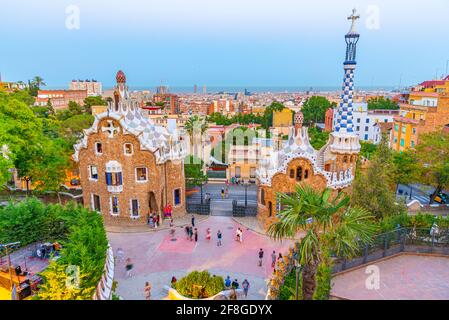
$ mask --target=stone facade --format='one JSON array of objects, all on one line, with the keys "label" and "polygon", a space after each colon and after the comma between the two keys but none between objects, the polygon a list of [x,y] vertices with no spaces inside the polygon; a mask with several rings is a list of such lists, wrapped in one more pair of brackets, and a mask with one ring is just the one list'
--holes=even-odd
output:
[{"label": "stone facade", "polygon": [[106,112],[95,115],[96,119],[92,127],[86,131],[82,140],[76,145],[74,158],[79,164],[81,184],[85,206],[102,213],[106,224],[146,224],[148,213],[157,213],[163,217],[163,209],[169,204],[172,208],[172,216],[180,216],[185,214],[185,185],[183,161],[186,149],[176,135],[165,128],[154,126],[147,118],[140,114],[140,110],[137,105],[127,99],[126,88],[122,88],[117,91],[122,93],[116,105],[111,104]]}]

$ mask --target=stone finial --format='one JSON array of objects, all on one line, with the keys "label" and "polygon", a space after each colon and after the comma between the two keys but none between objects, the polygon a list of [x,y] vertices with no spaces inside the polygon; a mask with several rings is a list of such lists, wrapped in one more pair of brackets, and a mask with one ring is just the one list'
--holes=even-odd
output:
[{"label": "stone finial", "polygon": [[295,127],[297,127],[301,128],[303,124],[304,120],[304,116],[302,112],[300,111],[299,111],[295,113],[294,119]]}]

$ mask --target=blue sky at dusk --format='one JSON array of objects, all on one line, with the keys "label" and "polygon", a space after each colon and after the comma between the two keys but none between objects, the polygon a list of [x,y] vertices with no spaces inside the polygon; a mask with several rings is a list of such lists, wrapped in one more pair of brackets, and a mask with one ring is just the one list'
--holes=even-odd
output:
[{"label": "blue sky at dusk", "polygon": [[[317,0],[311,1],[287,0],[116,0],[20,0],[10,1],[2,0],[0,11],[0,24],[2,32],[0,70],[4,81],[26,80],[40,74],[51,87],[66,87],[72,79],[94,78],[109,86],[113,84],[115,74],[118,69],[124,69],[130,85],[151,87],[162,83],[172,86],[190,86],[194,84],[212,86],[339,86],[342,80],[342,65],[345,50],[344,35],[349,30],[350,22],[345,20],[355,6],[361,16],[358,27],[361,37],[359,42],[356,81],[359,86],[382,85],[396,86],[402,74],[402,85],[413,84],[445,73],[446,63],[449,59],[449,48],[447,18],[449,14],[449,0],[414,1],[358,0]],[[80,8],[80,29],[66,29],[66,8],[69,4]],[[378,29],[373,22],[377,9],[379,14]]]}]

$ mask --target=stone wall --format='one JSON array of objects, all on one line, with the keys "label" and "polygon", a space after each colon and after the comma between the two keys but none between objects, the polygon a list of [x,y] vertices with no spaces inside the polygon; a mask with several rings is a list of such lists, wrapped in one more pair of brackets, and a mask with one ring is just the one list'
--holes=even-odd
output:
[{"label": "stone wall", "polygon": [[[174,163],[170,161],[164,164],[157,164],[154,153],[147,150],[141,150],[140,144],[136,136],[124,133],[122,128],[110,139],[108,133],[100,129],[108,125],[107,121],[112,119],[106,118],[99,122],[99,129],[97,133],[93,133],[88,136],[87,148],[79,150],[79,164],[81,184],[83,191],[84,205],[92,209],[92,194],[100,196],[100,208],[106,224],[145,224],[150,210],[150,199],[153,207],[151,211],[161,213],[167,201],[173,206],[173,215],[178,216],[185,214],[185,192],[183,166],[182,162]],[[123,191],[114,193],[109,192],[105,175],[106,163],[112,160],[119,162],[122,168]],[[147,182],[136,181],[136,170],[139,166],[147,168]],[[118,197],[119,214],[111,215],[111,194]],[[131,217],[131,199],[137,199],[139,204],[139,217]],[[89,176],[89,168],[92,164],[98,167],[98,180],[92,180]],[[181,189],[181,202],[180,206],[174,206],[174,189]],[[125,143],[132,144],[133,151],[131,155],[125,155],[124,148]],[[102,143],[102,154],[97,154],[94,147],[97,142]],[[113,120],[113,127],[120,127],[119,123]]]}]

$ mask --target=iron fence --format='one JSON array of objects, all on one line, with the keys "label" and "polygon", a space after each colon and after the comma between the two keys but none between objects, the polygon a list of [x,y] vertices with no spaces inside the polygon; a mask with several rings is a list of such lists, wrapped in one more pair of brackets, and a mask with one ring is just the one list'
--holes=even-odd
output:
[{"label": "iron fence", "polygon": [[397,254],[402,252],[449,255],[449,229],[439,230],[434,230],[430,228],[426,229],[406,228],[401,228],[393,231],[377,235],[370,244],[360,245],[356,257],[349,259],[334,257],[333,273],[337,273],[342,271],[372,262],[383,258]]},{"label": "iron fence", "polygon": [[209,199],[208,199],[201,202],[196,203],[188,202],[186,204],[186,210],[187,212],[192,214],[193,213],[201,215],[210,215],[210,204],[211,200]]},{"label": "iron fence", "polygon": [[257,214],[257,209],[258,209],[257,205],[239,205],[237,201],[238,200],[233,200],[232,205],[232,213],[234,217],[254,216],[258,215]]}]

